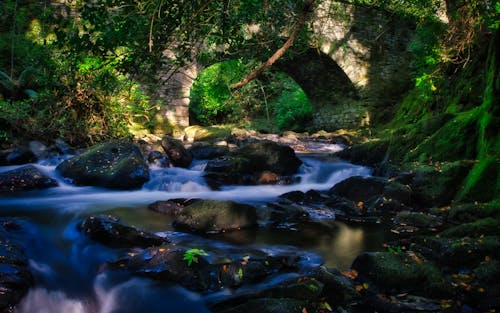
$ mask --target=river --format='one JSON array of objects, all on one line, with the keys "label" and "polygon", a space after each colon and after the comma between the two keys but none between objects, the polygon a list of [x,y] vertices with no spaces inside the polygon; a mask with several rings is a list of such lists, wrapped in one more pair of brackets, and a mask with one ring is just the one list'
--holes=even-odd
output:
[{"label": "river", "polygon": [[[273,229],[262,227],[205,238],[175,231],[168,217],[147,209],[148,205],[155,201],[179,198],[199,198],[238,201],[258,206],[276,199],[279,195],[291,191],[326,190],[342,180],[355,175],[370,175],[371,169],[332,158],[327,154],[304,154],[299,156],[304,163],[300,169],[298,182],[292,185],[266,186],[226,186],[218,190],[211,190],[204,181],[203,172],[206,161],[197,159],[189,169],[152,167],[150,181],[139,190],[131,191],[116,191],[93,187],[74,187],[55,172],[55,168],[62,158],[41,161],[34,165],[46,174],[57,179],[60,186],[45,190],[20,193],[12,195],[0,195],[0,216],[19,218],[23,231],[17,238],[26,248],[30,269],[35,279],[35,284],[16,309],[19,313],[47,312],[54,313],[168,312],[208,312],[204,303],[206,297],[173,284],[162,284],[141,278],[133,277],[123,272],[112,272],[103,270],[103,264],[118,257],[122,252],[91,241],[76,228],[85,217],[98,214],[110,214],[131,225],[172,238],[179,245],[223,249],[233,246],[272,250],[287,249],[299,250],[310,256],[310,261],[343,270],[348,268],[356,256],[365,251],[380,250],[387,235],[382,226],[353,226],[338,222],[330,230],[319,230],[313,226],[299,230],[285,228]],[[0,173],[16,167],[0,167]]]}]

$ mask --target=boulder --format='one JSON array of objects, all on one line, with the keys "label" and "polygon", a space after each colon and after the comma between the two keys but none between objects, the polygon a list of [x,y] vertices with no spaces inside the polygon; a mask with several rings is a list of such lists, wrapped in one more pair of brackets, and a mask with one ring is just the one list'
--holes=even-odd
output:
[{"label": "boulder", "polygon": [[16,169],[1,173],[0,174],[0,192],[7,192],[26,191],[31,190],[48,188],[58,186],[57,181],[49,177],[44,174],[34,166],[28,165]]},{"label": "boulder", "polygon": [[261,298],[257,299],[253,299],[249,301],[231,308],[226,309],[221,311],[213,311],[220,313],[251,313],[255,312],[264,313],[295,313],[314,312],[310,305],[306,301],[302,300],[293,299],[287,298]]},{"label": "boulder", "polygon": [[302,162],[298,159],[293,150],[288,146],[265,140],[263,141],[251,142],[246,144],[224,157],[209,161],[205,169],[205,176],[210,184],[216,186],[222,184],[246,184],[289,183],[293,181],[289,177],[296,173]]},{"label": "boulder", "polygon": [[452,292],[449,287],[449,283],[436,265],[412,253],[400,252],[396,253],[386,252],[372,252],[368,253],[364,253],[357,257],[351,266],[359,273],[358,280],[363,281],[369,281],[369,284],[374,284],[380,289],[388,294],[394,294],[409,293],[415,295],[433,298],[438,298],[450,296]]},{"label": "boulder", "polygon": [[179,140],[177,140],[170,136],[164,136],[161,142],[161,145],[164,151],[171,162],[174,166],[179,167],[187,168],[191,164],[192,160],[191,154],[187,151]]},{"label": "boulder", "polygon": [[225,155],[229,152],[229,148],[226,146],[218,146],[203,142],[195,142],[188,150],[192,157],[196,159],[202,159],[207,160],[214,159],[218,157],[221,157]]},{"label": "boulder", "polygon": [[38,160],[35,154],[26,146],[18,146],[11,149],[0,151],[0,165],[19,165],[36,162]]},{"label": "boulder", "polygon": [[29,269],[28,260],[25,255],[23,247],[15,240],[10,232],[21,227],[12,220],[8,219],[1,219],[0,222],[0,305],[0,311],[5,312],[11,312],[12,307],[19,303],[19,302],[33,284],[33,278]]},{"label": "boulder", "polygon": [[206,200],[199,200],[183,208],[176,217],[174,221],[174,226],[180,228],[199,233],[216,233],[233,230],[238,230],[244,228],[248,228],[257,226],[257,216],[255,207],[249,205],[228,201]]},{"label": "boulder", "polygon": [[108,188],[128,190],[129,189],[139,189],[149,178],[149,169],[139,149],[132,143],[125,141],[110,141],[92,147],[80,155],[73,157],[63,162],[56,168],[62,176],[70,179],[74,184],[79,185],[99,186]]},{"label": "boulder", "polygon": [[79,227],[89,238],[96,241],[109,246],[123,248],[141,247],[143,248],[160,245],[165,243],[167,240],[154,234],[121,223],[117,218],[109,216],[90,216],[81,223]]}]

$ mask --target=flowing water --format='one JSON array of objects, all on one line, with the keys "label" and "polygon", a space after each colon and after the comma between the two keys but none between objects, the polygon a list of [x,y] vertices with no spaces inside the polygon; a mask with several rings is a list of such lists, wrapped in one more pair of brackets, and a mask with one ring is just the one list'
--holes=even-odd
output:
[{"label": "flowing water", "polygon": [[[147,205],[155,201],[179,198],[199,198],[237,201],[257,205],[272,201],[282,194],[291,191],[326,190],[342,180],[355,175],[370,175],[370,169],[333,159],[326,155],[302,155],[303,164],[298,175],[300,182],[284,186],[226,186],[216,191],[209,189],[202,176],[206,161],[196,161],[189,169],[175,168],[151,168],[151,180],[138,191],[116,191],[93,187],[75,187],[58,175],[54,168],[62,159],[45,160],[35,164],[41,171],[59,181],[59,187],[10,195],[0,195],[0,215],[4,217],[18,217],[23,229],[17,238],[26,248],[30,268],[35,278],[35,285],[17,308],[17,312],[77,313],[138,312],[159,312],[168,308],[168,312],[208,312],[202,296],[175,285],[157,283],[146,279],[136,278],[125,273],[102,271],[102,265],[118,257],[121,252],[91,241],[78,231],[76,226],[89,215],[110,214],[118,217],[124,222],[161,235],[168,235],[177,244],[189,247],[210,247],[214,249],[224,249],[236,246],[271,250],[290,249],[303,251],[311,262],[346,270],[357,255],[365,251],[380,249],[386,235],[382,227],[349,226],[339,222],[332,228],[325,231],[312,226],[302,228],[298,231],[291,229],[271,229],[262,227],[256,230],[245,230],[207,238],[175,232],[171,225],[171,219],[161,214],[148,210]],[[0,167],[1,173],[16,167]]]}]

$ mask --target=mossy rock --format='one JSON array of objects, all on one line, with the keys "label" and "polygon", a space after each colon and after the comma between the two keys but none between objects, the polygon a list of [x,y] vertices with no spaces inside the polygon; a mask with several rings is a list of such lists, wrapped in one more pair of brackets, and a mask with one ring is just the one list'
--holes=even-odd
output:
[{"label": "mossy rock", "polygon": [[434,228],[442,226],[442,221],[439,217],[429,214],[418,212],[402,212],[394,218],[394,222],[397,223],[414,226],[418,228]]},{"label": "mossy rock", "polygon": [[464,189],[458,196],[459,200],[465,202],[487,202],[499,197],[500,193],[500,158],[489,157],[480,160],[476,162],[466,178],[464,184]]},{"label": "mossy rock", "polygon": [[376,140],[354,145],[348,148],[336,153],[336,156],[351,161],[352,163],[375,167],[380,165],[386,158],[390,143],[390,139],[382,139],[380,140]]},{"label": "mossy rock", "polygon": [[257,216],[255,207],[249,205],[228,201],[206,200],[199,200],[183,208],[176,217],[174,221],[174,226],[184,229],[199,233],[217,233],[225,231],[236,230],[253,227],[257,226]]},{"label": "mossy rock", "polygon": [[231,308],[220,311],[213,311],[219,313],[252,313],[256,312],[263,313],[295,313],[314,312],[310,306],[306,301],[287,298],[261,298],[250,300],[244,303]]},{"label": "mossy rock", "polygon": [[375,252],[373,253],[365,253],[357,257],[353,263],[352,268],[358,271],[360,280],[367,279],[390,294],[398,294],[407,292],[412,294],[437,298],[448,296],[450,295],[449,285],[440,270],[431,262],[406,253]]},{"label": "mossy rock", "polygon": [[467,161],[458,161],[456,162],[440,164],[436,166],[424,165],[416,165],[412,167],[412,169],[416,175],[412,184],[412,189],[414,193],[415,200],[419,202],[420,205],[429,207],[436,206],[441,206],[449,204],[455,198],[457,194],[463,187],[464,180],[472,166],[472,163]]},{"label": "mossy rock", "polygon": [[488,218],[476,220],[476,221],[464,224],[450,228],[442,232],[441,235],[444,237],[453,237],[457,238],[464,237],[477,237],[489,235],[493,235],[500,234],[500,219],[488,217]]},{"label": "mossy rock", "polygon": [[498,277],[500,277],[500,261],[496,260],[489,260],[483,262],[474,270],[474,274],[476,279],[476,290],[482,287],[484,294],[479,296],[486,297],[500,297],[500,285],[498,282]]},{"label": "mossy rock", "polygon": [[405,157],[405,161],[419,161],[426,160],[431,157],[435,161],[455,161],[465,159],[475,159],[477,154],[476,150],[478,129],[475,117],[475,111],[471,111],[462,113],[446,123],[439,130],[435,131],[431,128],[428,133],[431,136],[424,139],[414,149],[409,151]]},{"label": "mossy rock", "polygon": [[25,191],[48,188],[58,186],[57,181],[47,176],[38,170],[35,166],[31,165],[27,165],[16,169],[1,173],[0,174],[0,192],[8,192]]},{"label": "mossy rock", "polygon": [[465,237],[461,238],[450,238],[437,236],[427,237],[414,238],[410,248],[415,251],[418,251],[430,259],[442,266],[454,269],[471,269],[479,265],[487,256],[495,258],[500,258],[500,236],[486,236],[478,238]]},{"label": "mossy rock", "polygon": [[500,216],[500,207],[497,207],[493,204],[469,203],[458,203],[452,205],[447,217],[450,221],[462,223],[472,222],[478,219],[490,217]]},{"label": "mossy rock", "polygon": [[61,163],[56,169],[63,177],[71,179],[73,183],[77,185],[98,186],[115,189],[139,189],[149,178],[149,169],[138,147],[132,143],[127,141],[110,141],[92,147],[80,155],[73,157]]},{"label": "mossy rock", "polygon": [[231,129],[227,127],[215,126],[210,127],[206,127],[196,125],[190,126],[185,128],[184,131],[189,140],[198,141],[202,141],[213,142],[217,140],[225,139],[231,136]]}]

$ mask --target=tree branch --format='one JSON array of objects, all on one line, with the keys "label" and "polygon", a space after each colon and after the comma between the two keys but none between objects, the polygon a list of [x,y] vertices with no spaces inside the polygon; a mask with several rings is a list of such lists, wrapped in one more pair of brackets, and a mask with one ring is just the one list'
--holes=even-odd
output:
[{"label": "tree branch", "polygon": [[306,0],[303,8],[291,35],[281,48],[278,49],[267,61],[263,63],[257,68],[251,72],[245,77],[243,79],[232,86],[231,89],[234,90],[241,88],[260,75],[268,68],[272,66],[278,59],[282,57],[285,53],[293,44],[303,27],[307,19],[307,16],[315,0]]}]

